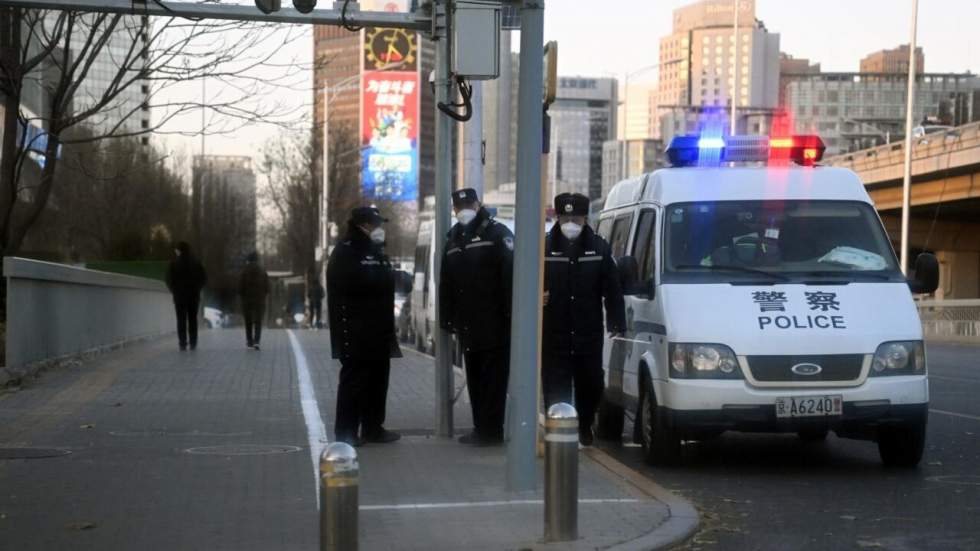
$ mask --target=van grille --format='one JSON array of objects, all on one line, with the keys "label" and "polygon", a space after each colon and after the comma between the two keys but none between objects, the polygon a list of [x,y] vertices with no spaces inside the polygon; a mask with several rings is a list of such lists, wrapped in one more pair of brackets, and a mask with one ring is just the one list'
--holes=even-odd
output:
[{"label": "van grille", "polygon": [[[761,382],[842,382],[855,381],[860,377],[864,355],[860,354],[840,355],[788,356],[747,356],[746,359],[751,373],[754,379]],[[803,364],[812,364],[820,367],[820,373],[807,375],[794,372],[793,367]],[[805,368],[797,370],[805,372]]]}]

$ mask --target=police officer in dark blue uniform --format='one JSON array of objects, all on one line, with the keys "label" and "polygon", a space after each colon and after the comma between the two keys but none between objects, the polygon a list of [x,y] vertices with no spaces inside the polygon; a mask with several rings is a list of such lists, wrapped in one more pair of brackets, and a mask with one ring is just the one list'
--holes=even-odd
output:
[{"label": "police officer in dark blue uniform", "polygon": [[503,425],[509,373],[513,263],[513,233],[504,225],[495,221],[481,204],[474,189],[453,191],[452,202],[458,223],[449,232],[443,254],[439,289],[441,318],[444,329],[455,332],[463,347],[468,391],[472,408],[474,431],[460,438],[461,444],[496,445],[503,442]]},{"label": "police officer in dark blue uniform", "polygon": [[579,420],[580,443],[587,446],[593,443],[592,423],[605,386],[602,365],[603,333],[603,301],[605,305],[605,327],[612,333],[621,333],[625,327],[624,299],[610,245],[588,226],[589,199],[583,195],[564,193],[556,196],[554,203],[558,220],[546,237],[545,252],[545,305],[543,313],[542,381],[545,407],[560,402],[571,403],[573,394]]},{"label": "police officer in dark blue uniform", "polygon": [[385,232],[382,226],[386,221],[375,207],[360,207],[352,210],[346,234],[330,255],[327,271],[327,293],[331,343],[333,358],[340,360],[342,366],[339,379],[335,427],[335,439],[357,446],[365,442],[387,443],[399,440],[400,434],[384,429],[391,357],[402,357],[395,337],[394,304],[395,281],[392,266],[383,252]]}]

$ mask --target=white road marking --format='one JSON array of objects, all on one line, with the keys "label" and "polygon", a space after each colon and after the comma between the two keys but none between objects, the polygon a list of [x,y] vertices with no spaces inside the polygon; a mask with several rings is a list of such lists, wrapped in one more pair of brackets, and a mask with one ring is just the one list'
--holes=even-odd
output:
[{"label": "white road marking", "polygon": [[965,414],[929,408],[929,412],[934,413],[950,416],[980,421],[980,416],[976,416]]},{"label": "white road marking", "polygon": [[[376,505],[363,505],[358,508],[363,511],[388,510],[416,510],[439,509],[450,509],[484,507],[493,507],[519,505],[543,505],[543,500],[537,499],[535,500],[510,500],[475,502],[456,502]],[[579,504],[606,504],[621,503],[626,504],[639,503],[643,500],[632,498],[610,499],[580,499]]]},{"label": "white road marking", "polygon": [[293,330],[287,330],[295,360],[302,411],[307,430],[315,484],[317,495],[317,503],[319,508],[319,494],[320,488],[318,472],[319,457],[328,442],[325,426],[321,417],[311,376],[305,354]]}]

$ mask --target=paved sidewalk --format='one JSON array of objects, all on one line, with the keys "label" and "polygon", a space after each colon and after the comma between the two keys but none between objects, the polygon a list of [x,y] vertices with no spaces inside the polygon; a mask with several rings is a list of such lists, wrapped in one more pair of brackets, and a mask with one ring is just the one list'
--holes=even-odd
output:
[{"label": "paved sidewalk", "polygon": [[[303,368],[287,331],[267,331],[261,352],[246,350],[240,330],[205,331],[198,351],[181,353],[170,339],[144,343],[105,355],[74,368],[48,373],[41,381],[18,392],[0,396],[0,549],[164,549],[317,550],[316,497],[311,453],[325,444],[309,417],[317,415],[331,438],[339,364],[329,359],[327,332],[292,331],[309,374],[316,407],[303,407]],[[393,363],[387,426],[406,435],[400,443],[361,447],[361,550],[459,549],[548,549],[540,541],[543,513],[540,492],[520,495],[504,492],[505,449],[470,448],[432,436],[434,384],[431,359],[407,350],[406,357]],[[670,498],[581,454],[580,540],[561,549],[599,549],[656,532],[636,549],[646,549],[677,531],[677,511],[664,528]],[[27,449],[69,450],[67,455],[34,459],[1,459]],[[470,428],[469,406],[461,399],[455,409],[457,430]]]}]

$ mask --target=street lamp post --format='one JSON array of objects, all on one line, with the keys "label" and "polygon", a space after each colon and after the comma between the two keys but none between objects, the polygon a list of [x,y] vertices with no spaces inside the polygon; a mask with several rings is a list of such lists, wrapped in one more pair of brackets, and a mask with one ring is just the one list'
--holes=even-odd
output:
[{"label": "street lamp post", "polygon": [[903,184],[903,196],[901,224],[901,266],[902,272],[907,274],[909,247],[908,243],[910,219],[911,181],[911,166],[913,138],[912,139],[916,67],[916,55],[918,0],[912,0],[912,6],[911,36],[910,43],[908,80],[907,87],[906,122],[905,138]]},{"label": "street lamp post", "polygon": [[624,88],[623,111],[623,142],[622,165],[623,180],[628,177],[629,155],[628,138],[628,112],[629,90],[629,83],[630,77],[635,76],[650,70],[659,68],[660,64],[655,64],[649,65],[624,74]]}]

